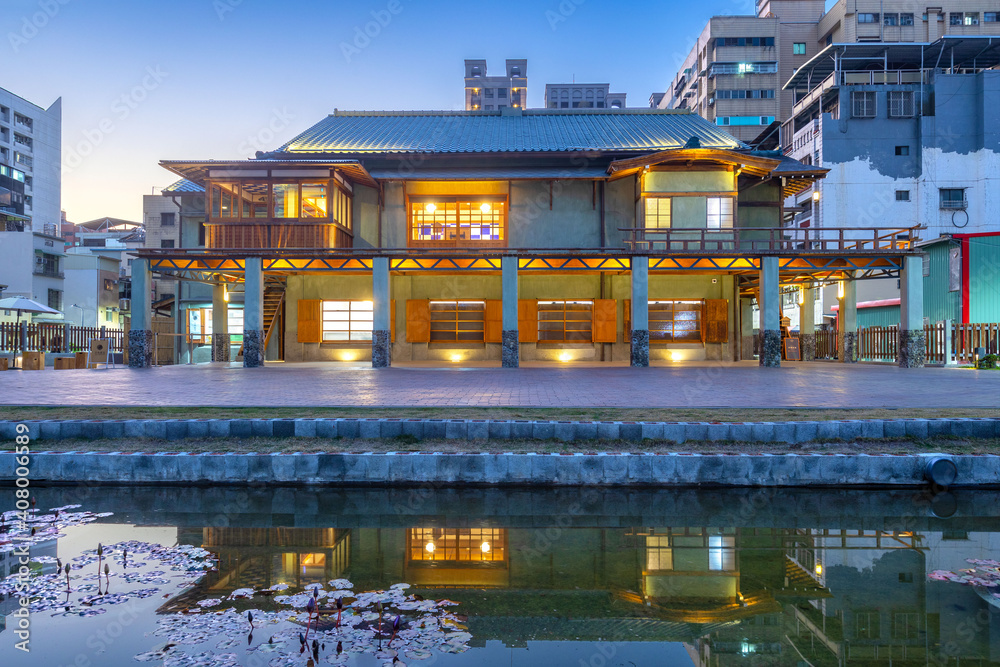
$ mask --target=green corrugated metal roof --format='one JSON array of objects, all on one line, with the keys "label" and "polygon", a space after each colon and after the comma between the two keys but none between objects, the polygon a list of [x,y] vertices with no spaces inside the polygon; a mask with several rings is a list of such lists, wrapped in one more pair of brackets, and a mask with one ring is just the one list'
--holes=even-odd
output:
[{"label": "green corrugated metal roof", "polygon": [[470,111],[335,112],[287,143],[271,155],[295,154],[432,153],[568,152],[572,151],[643,152],[681,148],[693,137],[697,137],[702,148],[745,149],[745,145],[715,125],[688,111],[666,110],[554,110],[541,109],[512,112]]}]

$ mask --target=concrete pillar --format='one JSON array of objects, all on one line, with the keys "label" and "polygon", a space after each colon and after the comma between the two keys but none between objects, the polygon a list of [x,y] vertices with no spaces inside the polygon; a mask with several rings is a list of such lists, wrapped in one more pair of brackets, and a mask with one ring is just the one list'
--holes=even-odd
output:
[{"label": "concrete pillar", "polygon": [[631,323],[632,329],[630,333],[630,365],[634,367],[649,367],[648,287],[648,256],[634,256],[631,260]]},{"label": "concrete pillar", "polygon": [[373,261],[373,300],[374,304],[372,348],[372,368],[387,368],[391,366],[390,293],[389,259],[385,257],[374,257]]},{"label": "concrete pillar", "polygon": [[245,261],[245,270],[244,277],[245,287],[243,349],[243,367],[248,368],[260,367],[264,365],[264,318],[263,305],[264,279],[262,267],[262,257],[247,257]]},{"label": "concrete pillar", "polygon": [[759,344],[759,366],[780,368],[781,360],[780,301],[779,272],[779,258],[769,256],[760,258],[761,263],[759,283],[759,297],[758,302],[760,313]]},{"label": "concrete pillar", "polygon": [[149,266],[149,260],[144,258],[137,258],[133,261],[132,272],[131,325],[128,342],[129,364],[130,368],[147,368],[152,365],[153,351],[153,335],[151,327],[152,314],[151,307],[151,272]]},{"label": "concrete pillar", "polygon": [[857,361],[858,328],[857,323],[857,291],[856,282],[853,278],[852,272],[848,272],[843,283],[843,296],[838,296],[838,321],[839,325],[838,332],[838,352],[839,360],[844,363],[853,363]]},{"label": "concrete pillar", "polygon": [[219,362],[229,362],[231,358],[231,337],[228,331],[228,304],[225,299],[226,286],[221,284],[213,284],[212,299],[213,304],[212,325],[213,332],[212,341],[212,360]]},{"label": "concrete pillar", "polygon": [[753,307],[751,298],[740,298],[739,302],[740,310],[741,360],[752,360],[754,347],[753,342]]},{"label": "concrete pillar", "polygon": [[807,283],[807,287],[802,290],[802,303],[800,307],[800,316],[799,331],[801,360],[806,361],[811,361],[815,359],[816,338],[815,333],[815,289],[812,283]]},{"label": "concrete pillar", "polygon": [[518,256],[503,256],[501,260],[502,278],[502,368],[517,368],[519,364],[518,300]]},{"label": "concrete pillar", "polygon": [[[923,285],[922,256],[905,256],[903,260],[903,267],[900,273],[900,317],[898,355],[898,365],[902,368],[915,368],[924,367],[926,360],[926,336],[923,325]],[[950,339],[950,330],[945,333]]]},{"label": "concrete pillar", "polygon": [[69,323],[65,323],[63,329],[63,343],[62,347],[64,353],[71,353],[70,344],[70,336],[71,326]]}]

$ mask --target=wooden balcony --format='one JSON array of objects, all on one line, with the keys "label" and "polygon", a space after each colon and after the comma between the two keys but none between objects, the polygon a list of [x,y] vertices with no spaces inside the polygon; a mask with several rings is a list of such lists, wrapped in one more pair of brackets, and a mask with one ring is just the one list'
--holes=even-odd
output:
[{"label": "wooden balcony", "polygon": [[625,234],[624,247],[631,252],[671,252],[696,254],[715,253],[725,254],[780,253],[838,253],[853,252],[876,253],[913,251],[920,227],[894,228],[845,227],[841,228],[760,228],[696,229],[618,228]]},{"label": "wooden balcony", "polygon": [[314,223],[292,222],[282,222],[278,223],[266,221],[258,224],[206,222],[205,227],[205,247],[210,248],[248,249],[289,248],[310,248],[315,249],[338,248],[349,248],[353,246],[353,237],[351,232],[339,224],[323,221]]}]

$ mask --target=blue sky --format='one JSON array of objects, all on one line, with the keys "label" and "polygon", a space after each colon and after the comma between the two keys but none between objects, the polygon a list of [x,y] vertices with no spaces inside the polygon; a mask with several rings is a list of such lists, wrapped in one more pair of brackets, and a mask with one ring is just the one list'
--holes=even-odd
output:
[{"label": "blue sky", "polygon": [[[463,103],[463,59],[486,58],[491,66],[502,69],[504,58],[528,58],[529,106],[541,106],[545,83],[571,81],[610,82],[614,90],[628,93],[630,106],[645,106],[651,92],[663,90],[710,15],[753,13],[753,0],[635,0],[629,3],[594,0],[508,0],[504,2],[475,2],[452,0],[283,0],[4,0],[0,20],[0,86],[44,107],[63,97],[63,206],[72,222],[106,216],[140,220],[142,196],[175,180],[156,163],[161,159],[247,158],[256,150],[275,148],[335,109],[459,109]],[[367,41],[356,36],[377,19],[381,22]]]}]

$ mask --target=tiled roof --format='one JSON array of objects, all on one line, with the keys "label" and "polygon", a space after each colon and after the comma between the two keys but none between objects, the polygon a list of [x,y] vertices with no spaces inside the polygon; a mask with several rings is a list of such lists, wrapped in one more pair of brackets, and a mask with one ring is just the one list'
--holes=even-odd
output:
[{"label": "tiled roof", "polygon": [[540,109],[510,112],[474,111],[338,112],[327,117],[287,143],[269,156],[310,154],[447,153],[564,152],[576,151],[643,152],[681,148],[693,137],[697,137],[702,147],[726,149],[747,147],[715,125],[688,111],[668,110],[556,110]]},{"label": "tiled roof", "polygon": [[162,194],[172,194],[177,193],[181,194],[194,193],[204,193],[204,187],[186,179],[182,179],[161,190]]}]

